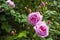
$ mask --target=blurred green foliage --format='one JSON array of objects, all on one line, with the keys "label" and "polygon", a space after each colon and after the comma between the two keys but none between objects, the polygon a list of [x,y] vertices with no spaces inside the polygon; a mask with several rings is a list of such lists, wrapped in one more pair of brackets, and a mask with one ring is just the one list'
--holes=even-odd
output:
[{"label": "blurred green foliage", "polygon": [[[44,8],[43,6],[42,8],[40,5],[43,0],[13,0],[16,6],[14,6],[16,7],[12,9],[11,7],[10,9],[10,6],[6,4],[5,5],[6,0],[0,0],[0,40],[60,40],[60,0],[44,0],[45,4]],[[49,31],[49,36],[45,38],[41,38],[37,36],[33,28],[33,26],[28,23],[28,14],[30,14],[26,11],[29,11],[24,8],[27,7],[28,9],[32,9],[33,13],[36,9],[36,7],[37,9],[39,5],[40,6],[39,10],[43,16],[43,20],[47,23],[48,19],[49,20],[52,22],[48,25],[50,30]],[[14,31],[15,34],[13,35],[11,35],[11,31]],[[4,10],[2,13],[1,10],[4,9]]]}]

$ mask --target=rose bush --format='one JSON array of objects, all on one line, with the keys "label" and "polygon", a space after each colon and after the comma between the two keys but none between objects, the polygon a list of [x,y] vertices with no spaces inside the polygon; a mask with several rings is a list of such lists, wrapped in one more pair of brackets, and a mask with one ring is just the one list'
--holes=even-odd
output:
[{"label": "rose bush", "polygon": [[[0,0],[0,40],[60,40],[60,0],[10,0],[8,5],[7,0]],[[28,16],[29,16],[31,12],[32,15],[32,13],[37,15],[39,14],[35,12],[39,12],[40,14],[39,13],[40,17],[38,15],[37,18],[35,16],[31,16],[34,18],[31,18],[35,20],[32,20],[32,23],[31,20],[28,20]],[[38,26],[38,23],[34,23],[37,22],[39,20],[43,22],[44,20],[45,22],[46,23],[42,23],[40,22]],[[42,14],[43,18],[41,16]],[[37,25],[37,29],[36,27]],[[45,3],[42,3],[43,2]]]}]

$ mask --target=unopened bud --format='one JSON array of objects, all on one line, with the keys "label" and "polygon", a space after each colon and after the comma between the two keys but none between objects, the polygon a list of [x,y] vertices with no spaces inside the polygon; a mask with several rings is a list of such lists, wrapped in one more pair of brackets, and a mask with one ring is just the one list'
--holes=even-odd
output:
[{"label": "unopened bud", "polygon": [[16,33],[13,31],[11,31],[11,35],[14,35]]},{"label": "unopened bud", "polygon": [[46,5],[45,4],[43,1],[41,4],[42,7]]},{"label": "unopened bud", "polygon": [[47,22],[48,26],[51,22],[51,20],[48,20]]},{"label": "unopened bud", "polygon": [[27,7],[23,7],[26,9],[27,11]]},{"label": "unopened bud", "polygon": [[28,12],[31,13],[33,11],[30,9],[28,9]]},{"label": "unopened bud", "polygon": [[39,8],[36,8],[36,12],[39,12]]}]

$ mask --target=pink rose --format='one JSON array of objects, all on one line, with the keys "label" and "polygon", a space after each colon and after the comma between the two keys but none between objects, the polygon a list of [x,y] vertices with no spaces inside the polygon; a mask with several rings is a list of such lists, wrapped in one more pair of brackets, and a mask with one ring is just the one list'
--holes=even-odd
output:
[{"label": "pink rose", "polygon": [[42,1],[41,6],[45,6],[45,3],[43,2]]},{"label": "pink rose", "polygon": [[42,21],[42,14],[41,16],[39,12],[32,12],[34,13],[30,13],[28,16],[28,22],[32,25],[36,25],[36,24],[39,20]]},{"label": "pink rose", "polygon": [[10,5],[11,8],[14,8],[15,6],[14,2],[10,0],[7,0],[6,3]]},{"label": "pink rose", "polygon": [[36,25],[37,26],[34,26],[35,31],[38,36],[43,38],[48,36],[49,32],[49,29],[47,25],[43,22],[39,21]]}]

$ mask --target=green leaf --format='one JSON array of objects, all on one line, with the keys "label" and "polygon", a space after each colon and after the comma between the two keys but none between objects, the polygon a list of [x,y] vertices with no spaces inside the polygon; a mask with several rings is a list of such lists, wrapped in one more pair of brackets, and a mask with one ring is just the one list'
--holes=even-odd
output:
[{"label": "green leaf", "polygon": [[11,24],[10,26],[7,22],[3,22],[5,23],[2,23],[2,29],[6,30],[8,33],[11,31]]},{"label": "green leaf", "polygon": [[57,1],[53,1],[54,5],[56,6],[57,5]]},{"label": "green leaf", "polygon": [[60,5],[57,5],[58,8],[60,8]]},{"label": "green leaf", "polygon": [[12,13],[10,14],[15,14],[15,11],[13,10],[9,11]]},{"label": "green leaf", "polygon": [[32,36],[35,38],[37,37],[36,33]]},{"label": "green leaf", "polygon": [[17,37],[17,38],[26,37],[26,33],[28,32],[25,31],[23,31],[19,33]]},{"label": "green leaf", "polygon": [[47,40],[54,40],[52,38],[48,38]]}]

